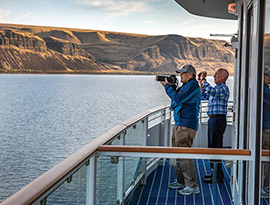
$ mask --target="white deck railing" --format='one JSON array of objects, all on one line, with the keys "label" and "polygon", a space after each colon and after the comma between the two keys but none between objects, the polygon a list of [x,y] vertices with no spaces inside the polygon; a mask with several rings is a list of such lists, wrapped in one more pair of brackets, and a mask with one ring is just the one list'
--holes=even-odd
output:
[{"label": "white deck railing", "polygon": [[[78,151],[67,158],[6,200],[2,204],[4,205],[25,204],[55,204],[53,201],[58,192],[75,179],[77,175],[84,176],[86,189],[83,191],[85,196],[85,204],[92,205],[97,203],[101,197],[97,200],[97,189],[99,189],[97,178],[101,178],[112,170],[105,170],[104,175],[100,175],[100,166],[104,164],[99,156],[109,155],[106,151],[98,151],[99,145],[142,146],[140,147],[151,146],[169,146],[172,128],[171,119],[172,114],[168,106],[162,106],[142,113],[128,120],[117,125],[109,131],[89,143]],[[237,158],[233,155],[228,155],[223,153],[217,154],[202,153],[198,154],[182,153],[176,150],[175,153],[163,152],[160,154],[153,152],[148,153],[144,152],[113,152],[108,156],[111,156],[110,163],[117,164],[117,193],[116,200],[121,204],[130,192],[130,189],[139,183],[144,184],[147,177],[156,166],[155,158],[159,157],[168,158],[188,158],[193,159],[198,158],[235,160]],[[127,156],[137,157],[140,162],[140,169],[132,179],[133,183],[129,187],[125,184],[124,175],[126,169],[125,165],[131,165],[134,169],[134,163],[124,162]],[[250,160],[249,156],[245,156],[240,154],[237,159],[242,160]],[[142,160],[147,157],[153,160]],[[64,197],[67,198],[72,197],[70,194]],[[206,112],[202,109],[201,116]],[[138,166],[136,161],[135,166]]]}]

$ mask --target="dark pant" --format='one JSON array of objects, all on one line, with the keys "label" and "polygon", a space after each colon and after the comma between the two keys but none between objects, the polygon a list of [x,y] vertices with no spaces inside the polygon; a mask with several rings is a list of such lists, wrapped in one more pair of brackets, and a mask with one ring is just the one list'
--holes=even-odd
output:
[{"label": "dark pant", "polygon": [[[214,117],[209,118],[208,123],[208,147],[211,148],[222,148],[223,146],[223,135],[225,131],[227,122],[226,120],[226,116],[224,115],[217,115]],[[217,160],[213,161],[211,161],[211,166],[213,169],[213,162],[218,163],[217,166],[217,178],[223,178],[222,166],[221,161]]]}]

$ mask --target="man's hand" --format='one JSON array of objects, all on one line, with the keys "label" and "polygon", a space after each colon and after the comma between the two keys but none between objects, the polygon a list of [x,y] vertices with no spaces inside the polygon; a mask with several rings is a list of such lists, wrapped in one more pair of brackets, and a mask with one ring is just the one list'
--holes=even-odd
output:
[{"label": "man's hand", "polygon": [[198,74],[197,80],[201,83],[202,79],[206,78],[207,74],[207,72],[205,71],[201,72]]},{"label": "man's hand", "polygon": [[165,78],[165,81],[160,81],[160,83],[161,83],[164,88],[166,84],[168,84],[167,78]]},{"label": "man's hand", "polygon": [[208,77],[207,76],[207,72],[205,71],[203,71],[201,75],[201,79]]},{"label": "man's hand", "polygon": [[166,77],[165,80],[166,81],[160,81],[160,82],[164,88],[166,84],[173,85],[175,84],[173,83],[169,83]]},{"label": "man's hand", "polygon": [[204,82],[206,81],[202,79],[205,79],[207,75],[207,73],[208,72],[204,71],[199,74],[197,80],[198,78],[199,85],[201,89],[202,92],[202,87]]},{"label": "man's hand", "polygon": [[202,73],[201,71],[198,75],[197,79],[199,82],[202,78],[201,77]]},{"label": "man's hand", "polygon": [[203,71],[199,73],[197,79],[197,80],[201,80],[207,76],[207,72],[205,71]]}]

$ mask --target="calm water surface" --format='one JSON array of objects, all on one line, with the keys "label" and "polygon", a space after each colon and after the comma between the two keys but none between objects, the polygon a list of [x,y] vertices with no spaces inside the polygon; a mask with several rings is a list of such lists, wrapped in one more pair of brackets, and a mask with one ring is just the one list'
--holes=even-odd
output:
[{"label": "calm water surface", "polygon": [[[163,87],[159,83],[155,81],[155,76],[131,76],[87,75],[10,75],[2,74],[0,77],[0,202],[14,193],[23,187],[92,140],[121,122],[128,119],[137,114],[160,105],[166,105],[170,103],[169,99],[165,94]],[[230,78],[228,84],[232,91],[232,78]],[[213,82],[213,78],[209,78],[209,82]]]}]

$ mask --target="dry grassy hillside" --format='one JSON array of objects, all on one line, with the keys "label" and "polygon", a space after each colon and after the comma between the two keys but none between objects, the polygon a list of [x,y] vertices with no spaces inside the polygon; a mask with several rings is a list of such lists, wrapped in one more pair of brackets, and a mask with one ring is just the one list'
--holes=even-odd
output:
[{"label": "dry grassy hillside", "polygon": [[225,41],[185,37],[177,35],[170,35],[154,36],[103,31],[66,28],[45,27],[7,24],[0,24],[0,72],[26,72],[89,73],[155,73],[171,73],[185,64],[192,64],[200,71],[206,69],[211,76],[218,67],[226,67],[232,75],[233,73],[234,51],[230,48],[224,47]]}]

